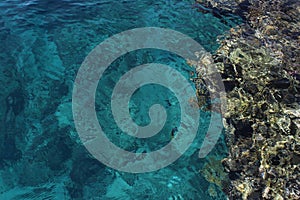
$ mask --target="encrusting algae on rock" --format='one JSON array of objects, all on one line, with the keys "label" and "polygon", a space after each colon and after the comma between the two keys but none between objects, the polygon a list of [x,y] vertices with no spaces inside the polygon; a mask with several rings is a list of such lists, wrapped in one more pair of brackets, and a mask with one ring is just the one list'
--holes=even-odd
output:
[{"label": "encrusting algae on rock", "polygon": [[201,171],[202,175],[203,174],[207,181],[216,185],[220,188],[222,188],[222,182],[227,180],[228,178],[227,172],[226,174],[222,166],[221,160],[213,156],[211,156],[208,161],[203,167]]},{"label": "encrusting algae on rock", "polygon": [[[229,1],[199,0],[201,4],[229,12],[228,5],[232,5],[232,13],[243,13],[246,23],[231,30],[221,42],[221,46],[213,56],[213,63],[218,69],[222,76],[225,87],[227,100],[227,111],[225,115],[225,125],[227,136],[227,145],[229,149],[229,156],[222,161],[224,170],[228,173],[231,185],[230,189],[224,190],[230,199],[300,199],[300,73],[300,50],[299,45],[300,35],[300,1],[269,1],[251,0]],[[204,60],[192,63],[198,65],[197,71],[200,80],[204,70],[199,65]],[[207,177],[209,181],[218,185],[225,176],[217,180]],[[203,88],[196,84],[199,94],[203,94]],[[213,175],[206,170],[203,174],[207,176]],[[205,105],[206,101],[202,99],[201,105]]]}]

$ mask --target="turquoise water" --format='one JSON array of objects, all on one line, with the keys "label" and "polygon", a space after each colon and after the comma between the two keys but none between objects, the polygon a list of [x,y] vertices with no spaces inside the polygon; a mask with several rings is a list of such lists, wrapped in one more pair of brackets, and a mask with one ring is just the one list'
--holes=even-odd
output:
[{"label": "turquoise water", "polygon": [[[165,0],[111,0],[63,1],[45,0],[22,1],[18,0],[5,0],[0,2],[0,101],[1,105],[0,112],[1,123],[0,128],[0,199],[160,199],[226,199],[219,187],[214,186],[217,194],[213,197],[208,191],[210,184],[200,171],[209,159],[198,159],[197,154],[209,122],[210,112],[201,111],[200,126],[196,140],[186,154],[169,166],[156,172],[141,174],[132,174],[116,171],[105,166],[96,160],[86,151],[77,134],[72,116],[71,94],[76,73],[84,59],[93,48],[110,36],[129,29],[150,26],[169,28],[186,34],[201,44],[207,51],[214,52],[218,47],[216,39],[231,27],[239,23],[239,19],[234,17],[215,18],[211,13],[204,14],[193,8],[193,1]],[[188,80],[191,76],[192,68],[187,65],[183,59],[171,53],[152,49],[146,49],[129,53],[116,60],[106,72],[106,76],[98,84],[95,105],[99,122],[112,142],[126,150],[136,152],[157,150],[171,140],[170,131],[180,123],[178,102],[172,92],[166,88],[156,85],[147,85],[136,91],[129,103],[130,114],[135,122],[141,126],[149,123],[148,109],[152,105],[158,103],[165,107],[168,115],[167,122],[160,133],[148,140],[144,139],[136,140],[120,130],[112,120],[109,108],[111,92],[118,78],[133,67],[141,64],[155,62],[169,65],[181,72]],[[225,157],[226,149],[222,138],[210,155],[218,158]]]}]

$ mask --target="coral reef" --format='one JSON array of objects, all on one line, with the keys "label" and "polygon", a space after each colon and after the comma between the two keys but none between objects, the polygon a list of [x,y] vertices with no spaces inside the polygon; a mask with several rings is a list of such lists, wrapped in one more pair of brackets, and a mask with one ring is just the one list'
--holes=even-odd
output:
[{"label": "coral reef", "polygon": [[[299,46],[300,18],[300,1],[263,1],[257,0],[241,1],[216,1],[212,0],[198,1],[203,4],[218,9],[242,14],[246,18],[246,23],[230,30],[221,41],[221,46],[213,57],[214,62],[222,76],[227,94],[227,101],[228,107],[225,116],[225,123],[227,135],[227,144],[230,149],[228,157],[222,161],[225,170],[228,174],[231,181],[231,186],[223,187],[230,199],[300,199],[300,86],[300,50]],[[201,73],[198,69],[198,77]]]}]

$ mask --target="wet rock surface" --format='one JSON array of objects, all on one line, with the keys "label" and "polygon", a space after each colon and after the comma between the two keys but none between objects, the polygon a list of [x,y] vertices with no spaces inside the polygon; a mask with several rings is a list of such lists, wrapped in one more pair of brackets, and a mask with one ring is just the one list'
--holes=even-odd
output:
[{"label": "wet rock surface", "polygon": [[[227,145],[230,149],[228,157],[222,161],[224,169],[229,175],[230,186],[223,186],[224,190],[228,195],[229,199],[300,199],[300,109],[300,83],[299,79],[300,69],[299,63],[300,59],[299,37],[300,29],[300,1],[285,1],[235,0],[218,1],[212,0],[198,0],[202,5],[241,14],[245,17],[246,23],[232,29],[221,42],[221,46],[213,57],[214,63],[222,75],[227,95],[227,111],[225,115],[225,123],[227,134]],[[198,77],[202,72],[198,70]]]}]

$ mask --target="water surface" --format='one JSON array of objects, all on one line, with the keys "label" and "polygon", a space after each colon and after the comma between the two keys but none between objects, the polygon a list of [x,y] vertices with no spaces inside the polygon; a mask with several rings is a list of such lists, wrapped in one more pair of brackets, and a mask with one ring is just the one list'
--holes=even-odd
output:
[{"label": "water surface", "polygon": [[[0,79],[1,83],[0,98],[1,103],[0,114],[1,120],[0,153],[0,199],[198,199],[226,199],[218,187],[208,182],[201,170],[210,159],[197,159],[197,152],[205,133],[209,120],[209,113],[202,111],[198,136],[188,153],[168,167],[153,173],[139,174],[122,173],[106,167],[91,157],[80,142],[73,123],[71,105],[71,94],[74,80],[78,69],[89,52],[101,42],[112,35],[129,29],[150,26],[169,28],[186,34],[200,43],[207,51],[214,52],[218,47],[216,39],[231,27],[240,19],[228,18],[222,20],[211,15],[198,12],[190,1],[168,0],[64,0],[59,1],[49,0],[35,0],[31,1],[15,0],[5,0],[0,3]],[[107,73],[115,75],[99,81],[112,86],[107,88],[98,87],[96,105],[99,122],[104,126],[113,142],[129,150],[136,150],[137,146],[128,146],[127,142],[133,141],[120,131],[110,119],[111,113],[104,108],[109,102],[110,93],[117,78],[135,65],[152,62],[167,64],[177,69],[189,80],[192,69],[183,59],[166,52],[148,49],[129,53],[113,63]],[[139,141],[138,146],[147,150],[154,150],[164,145],[170,138],[169,131],[179,123],[178,114],[179,108],[175,97],[168,89],[160,86],[150,85],[141,88],[135,93],[129,105],[132,117],[136,123],[143,125],[149,123],[147,112],[152,103],[160,103],[168,109],[168,121],[162,132],[150,141]],[[222,139],[212,154],[219,159],[227,153]],[[216,193],[214,197],[209,189],[214,188]],[[173,103],[167,102],[171,99]]]}]

